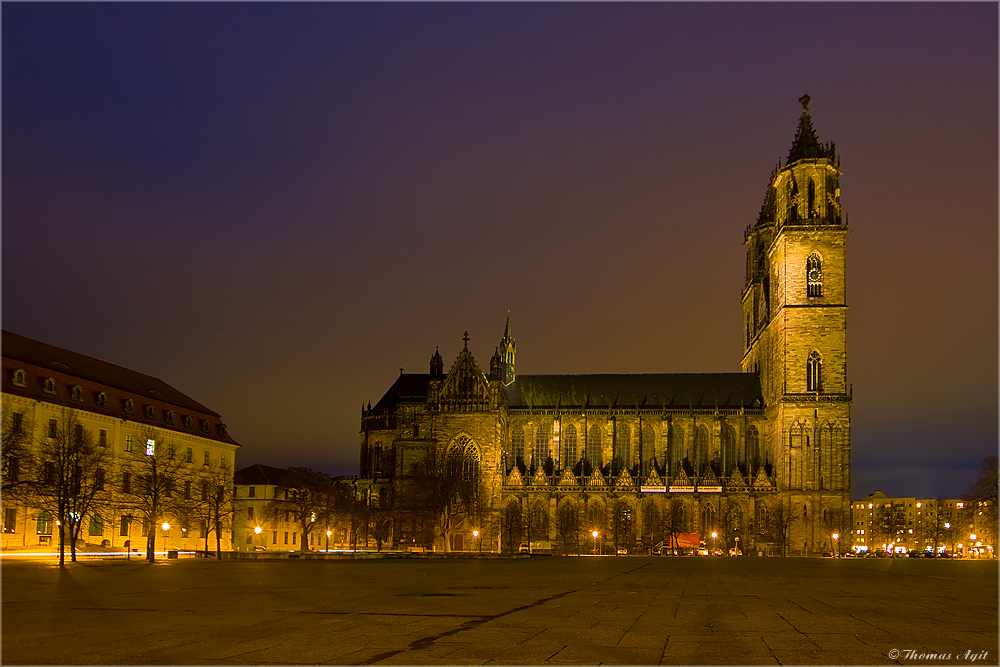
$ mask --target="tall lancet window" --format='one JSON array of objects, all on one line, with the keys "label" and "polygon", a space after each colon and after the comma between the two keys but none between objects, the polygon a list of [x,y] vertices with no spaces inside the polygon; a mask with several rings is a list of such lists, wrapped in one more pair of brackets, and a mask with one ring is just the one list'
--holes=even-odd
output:
[{"label": "tall lancet window", "polygon": [[822,272],[821,261],[817,254],[811,254],[807,260],[806,272],[807,274],[807,295],[810,297],[817,297],[822,296]]},{"label": "tall lancet window", "polygon": [[807,363],[806,372],[806,377],[807,391],[813,391],[818,392],[822,391],[822,360],[820,354],[815,350],[810,353]]}]

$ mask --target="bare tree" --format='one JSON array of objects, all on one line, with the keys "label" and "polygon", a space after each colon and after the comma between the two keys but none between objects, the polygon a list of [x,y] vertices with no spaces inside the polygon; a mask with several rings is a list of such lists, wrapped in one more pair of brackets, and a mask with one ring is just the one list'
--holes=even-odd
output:
[{"label": "bare tree", "polygon": [[570,551],[570,542],[574,545],[575,550],[578,556],[580,551],[579,542],[581,527],[579,509],[574,502],[564,498],[559,504],[556,511],[556,530],[563,543],[563,551],[566,556]]},{"label": "bare tree", "polygon": [[381,553],[383,543],[392,539],[393,526],[393,513],[391,489],[381,489],[378,494],[371,496],[369,505],[370,509],[369,518],[370,533],[376,542],[377,551]]},{"label": "bare tree", "polygon": [[502,543],[501,547],[506,546],[511,557],[516,553],[521,542],[523,531],[524,520],[522,507],[520,499],[512,498],[503,508],[500,515]]},{"label": "bare tree", "polygon": [[674,496],[667,502],[663,517],[663,523],[664,531],[667,535],[669,544],[673,554],[677,555],[678,535],[685,532],[686,523],[683,502],[680,498]]},{"label": "bare tree", "polygon": [[33,500],[41,509],[56,517],[59,536],[59,550],[60,566],[65,563],[65,540],[70,539],[72,561],[76,562],[76,544],[83,522],[103,508],[107,495],[104,488],[109,456],[107,448],[95,444],[89,432],[80,422],[73,410],[63,410],[61,419],[52,419],[45,435],[41,440],[34,473]]},{"label": "bare tree", "polygon": [[[152,562],[155,558],[156,530],[161,521],[182,518],[186,511],[177,492],[177,483],[187,472],[185,462],[166,441],[166,436],[155,428],[140,428],[139,446],[144,448],[134,460],[138,473],[135,482],[129,482],[130,503],[142,518],[147,531],[146,559]],[[122,475],[130,475],[132,471],[126,471]]]},{"label": "bare tree", "polygon": [[792,512],[791,508],[780,499],[775,499],[765,503],[767,519],[766,531],[779,546],[782,556],[787,557],[791,529],[796,519],[796,515]]},{"label": "bare tree", "polygon": [[209,537],[214,533],[217,559],[222,559],[221,540],[223,532],[232,527],[234,515],[232,474],[215,460],[210,460],[207,471],[202,472],[193,483],[197,485],[190,498],[186,498],[174,505],[175,512],[179,515],[185,515],[200,525],[203,538],[205,542],[205,554],[209,554]]},{"label": "bare tree", "polygon": [[0,456],[0,482],[2,486],[0,490],[5,505],[24,500],[31,488],[32,480],[31,473],[34,467],[34,460],[31,447],[33,424],[22,414],[11,409],[5,401],[2,407],[2,426],[0,426]]},{"label": "bare tree", "polygon": [[901,533],[905,530],[906,524],[906,515],[905,510],[901,505],[895,504],[887,503],[876,508],[875,513],[873,526],[877,536],[885,540],[887,544],[893,544],[897,542]]},{"label": "bare tree", "polygon": [[[831,545],[835,555],[840,556],[840,541],[847,538],[845,528],[850,525],[850,516],[843,509],[837,508],[825,510],[823,516],[823,526],[826,533],[831,539]],[[837,534],[837,540],[832,539],[833,534]]]},{"label": "bare tree", "polygon": [[719,509],[717,533],[723,545],[723,551],[728,555],[732,546],[735,543],[734,538],[740,534],[742,527],[743,514],[741,504],[736,500],[727,496],[719,497]]},{"label": "bare tree", "polygon": [[301,550],[306,552],[310,549],[308,538],[329,503],[328,495],[332,493],[333,481],[327,474],[310,470],[309,468],[290,468],[282,475],[275,493],[275,499],[268,503],[268,511],[273,515],[287,512],[301,528]]},{"label": "bare tree", "polygon": [[972,521],[977,531],[982,535],[981,539],[986,545],[993,546],[995,555],[998,539],[998,456],[992,456],[984,459],[976,479],[964,495],[965,503],[972,511]]},{"label": "bare tree", "polygon": [[617,555],[618,548],[623,545],[628,544],[628,538],[634,523],[634,518],[631,506],[623,498],[617,498],[612,502],[611,513],[611,528],[613,543]]}]

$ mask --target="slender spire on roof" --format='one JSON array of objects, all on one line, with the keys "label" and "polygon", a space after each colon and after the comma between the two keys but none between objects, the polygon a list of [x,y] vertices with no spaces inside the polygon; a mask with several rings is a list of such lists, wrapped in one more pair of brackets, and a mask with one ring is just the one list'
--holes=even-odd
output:
[{"label": "slender spire on roof", "polygon": [[808,95],[803,95],[799,100],[802,106],[802,112],[795,136],[786,161],[786,166],[802,159],[819,158],[833,158],[833,149],[832,145],[825,146],[820,143],[814,130],[809,112],[809,104],[812,98]]}]

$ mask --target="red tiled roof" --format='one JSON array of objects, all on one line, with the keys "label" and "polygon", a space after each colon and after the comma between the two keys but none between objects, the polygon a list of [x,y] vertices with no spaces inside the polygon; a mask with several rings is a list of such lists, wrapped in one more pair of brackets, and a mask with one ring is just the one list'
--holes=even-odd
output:
[{"label": "red tiled roof", "polygon": [[[38,341],[7,331],[2,331],[3,374],[1,387],[3,392],[133,421],[180,432],[186,432],[213,440],[237,444],[226,432],[220,415],[159,379],[114,364]],[[13,384],[13,373],[20,368],[27,372],[26,387]],[[55,394],[43,391],[42,382],[48,376],[55,380]],[[73,400],[69,394],[75,384],[83,388],[82,401]],[[129,400],[134,401],[134,413],[125,412],[125,404]],[[100,393],[106,394],[106,405],[99,405],[96,398]],[[153,418],[147,418],[145,411],[146,406],[153,407]],[[185,424],[184,417],[191,417],[191,426]],[[172,413],[173,422],[168,421],[167,410]],[[207,433],[203,430],[202,421],[208,425]]]}]

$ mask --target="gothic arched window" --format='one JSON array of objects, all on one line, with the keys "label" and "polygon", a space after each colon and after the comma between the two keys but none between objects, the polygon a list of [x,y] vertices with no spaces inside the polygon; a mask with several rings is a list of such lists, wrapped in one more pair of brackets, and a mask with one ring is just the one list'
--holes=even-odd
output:
[{"label": "gothic arched window", "polygon": [[534,456],[536,466],[542,465],[550,455],[550,446],[552,430],[552,424],[540,424],[536,432]]},{"label": "gothic arched window", "polygon": [[807,260],[806,270],[807,286],[807,296],[812,297],[822,296],[822,270],[821,261],[818,255],[814,253]]},{"label": "gothic arched window", "polygon": [[631,464],[631,429],[627,424],[620,422],[617,425],[616,449],[615,456],[621,459],[623,464],[627,467]]},{"label": "gothic arched window", "polygon": [[519,459],[523,461],[525,450],[525,432],[524,427],[519,425],[520,426],[515,427],[512,439],[512,455],[515,461]]},{"label": "gothic arched window", "polygon": [[747,436],[747,447],[749,463],[747,471],[750,475],[754,475],[761,464],[760,443],[759,433],[756,426],[752,426],[748,429]]},{"label": "gothic arched window", "polygon": [[818,392],[822,391],[822,360],[820,354],[814,350],[809,355],[806,367],[806,379],[807,391],[813,391]]},{"label": "gothic arched window", "polygon": [[737,433],[731,424],[723,424],[721,431],[722,443],[723,470],[724,474],[728,475],[735,469],[737,461]]},{"label": "gothic arched window", "polygon": [[595,424],[590,426],[587,436],[586,449],[586,457],[590,465],[592,470],[598,470],[603,466],[602,455],[602,448],[601,444],[602,438],[601,426]]},{"label": "gothic arched window", "polygon": [[695,432],[694,453],[696,468],[696,473],[699,477],[708,467],[708,449],[709,441],[708,432],[705,426],[699,426]]},{"label": "gothic arched window", "polygon": [[566,426],[562,435],[563,445],[563,458],[562,463],[563,467],[569,467],[575,464],[578,459],[577,431],[573,423]]},{"label": "gothic arched window", "polygon": [[810,177],[807,190],[808,202],[808,217],[812,218],[817,216],[816,205],[816,185],[814,180]]}]

